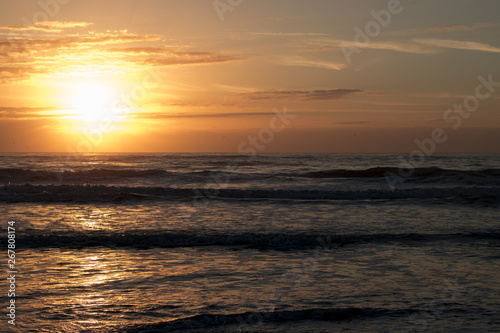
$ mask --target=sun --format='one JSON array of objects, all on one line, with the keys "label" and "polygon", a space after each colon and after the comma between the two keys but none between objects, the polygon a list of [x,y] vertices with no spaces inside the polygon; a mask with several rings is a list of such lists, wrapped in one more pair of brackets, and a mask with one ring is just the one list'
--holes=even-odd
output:
[{"label": "sun", "polygon": [[74,118],[87,123],[93,123],[101,121],[117,121],[120,117],[120,113],[118,108],[114,107],[117,103],[115,102],[117,93],[115,89],[105,84],[97,82],[83,82],[73,86],[70,95],[69,101],[73,110]]}]

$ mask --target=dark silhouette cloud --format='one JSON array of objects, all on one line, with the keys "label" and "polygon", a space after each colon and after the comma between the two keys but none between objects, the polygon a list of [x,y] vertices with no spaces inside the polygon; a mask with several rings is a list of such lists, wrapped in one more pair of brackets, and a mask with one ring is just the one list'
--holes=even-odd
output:
[{"label": "dark silhouette cloud", "polygon": [[295,99],[309,101],[334,100],[342,98],[352,94],[359,93],[363,90],[355,89],[331,89],[329,90],[314,90],[306,91],[300,90],[278,91],[262,91],[242,94],[238,95],[245,99],[250,100],[261,100],[284,99]]}]

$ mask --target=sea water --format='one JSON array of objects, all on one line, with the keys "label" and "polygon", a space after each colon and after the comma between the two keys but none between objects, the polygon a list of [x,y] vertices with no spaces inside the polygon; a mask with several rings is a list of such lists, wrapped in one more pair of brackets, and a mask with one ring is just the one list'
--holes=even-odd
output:
[{"label": "sea water", "polygon": [[[0,323],[1,331],[40,332],[468,332],[500,332],[500,156],[491,154],[434,154],[416,164],[402,163],[408,156],[395,154],[263,154],[258,156],[231,154],[43,154],[1,154],[0,159],[0,202],[2,235],[7,235],[8,221],[15,221],[15,326],[8,323],[8,282],[3,283],[0,299],[4,315]],[[4,279],[8,278],[7,237],[2,237]]]}]

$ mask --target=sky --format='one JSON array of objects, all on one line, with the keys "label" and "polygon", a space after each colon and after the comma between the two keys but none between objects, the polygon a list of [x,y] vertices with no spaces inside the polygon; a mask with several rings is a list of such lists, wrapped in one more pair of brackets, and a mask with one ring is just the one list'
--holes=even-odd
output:
[{"label": "sky", "polygon": [[0,0],[0,152],[381,152],[500,152],[500,2],[495,0],[108,0]]}]

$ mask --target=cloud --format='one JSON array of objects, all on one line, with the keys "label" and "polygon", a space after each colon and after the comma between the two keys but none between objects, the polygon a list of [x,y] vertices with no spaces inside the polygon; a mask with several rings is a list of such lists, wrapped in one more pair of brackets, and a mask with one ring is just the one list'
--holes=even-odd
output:
[{"label": "cloud", "polygon": [[[161,67],[165,66],[221,63],[244,60],[246,58],[220,54],[212,51],[196,51],[186,50],[182,47],[170,47],[144,46],[124,47],[130,43],[147,43],[156,42],[164,38],[160,35],[131,33],[126,30],[115,31],[79,33],[69,35],[38,38],[34,35],[21,34],[12,38],[0,39],[0,83],[8,83],[27,80],[36,75],[49,75],[53,74],[70,75],[79,75],[90,71],[95,75],[102,73],[115,73],[136,72],[152,66]],[[65,22],[54,21],[41,23],[48,24],[42,29],[51,29],[75,27],[85,27],[91,24],[86,22]]]},{"label": "cloud", "polygon": [[[358,44],[351,40],[327,40],[326,42],[307,47],[298,49],[299,52],[320,52],[329,50],[333,50],[342,52],[342,50],[357,49],[387,50],[405,53],[420,54],[427,54],[438,53],[437,49],[432,49],[414,41],[393,41],[389,40],[385,41],[372,41],[369,43]],[[332,68],[342,69],[346,67],[345,63],[331,63],[333,64]],[[289,58],[289,63],[294,60],[298,63],[305,58]],[[304,63],[306,66],[309,61],[312,65],[316,62],[307,59]],[[317,67],[321,67],[321,62],[318,62],[319,66]]]},{"label": "cloud", "polygon": [[31,76],[39,72],[40,71],[31,66],[15,66],[17,65],[9,66],[2,66],[2,64],[0,61],[0,83],[8,83],[16,81],[28,79]]},{"label": "cloud", "polygon": [[0,107],[0,118],[15,119],[24,119],[47,118],[60,118],[62,114],[55,114],[54,111],[58,111],[60,109],[56,107]]},{"label": "cloud", "polygon": [[479,51],[489,52],[500,53],[500,48],[496,47],[486,44],[476,42],[468,41],[449,40],[437,39],[415,39],[416,42],[427,45],[440,48],[446,48],[459,49]]},{"label": "cloud", "polygon": [[369,124],[372,122],[366,121],[345,121],[341,122],[332,122],[331,124],[348,125],[358,125]]},{"label": "cloud", "polygon": [[336,49],[336,50],[340,49],[340,46],[326,45],[325,46],[321,46],[309,48],[302,48],[297,50],[297,51],[302,52],[318,52],[328,50]]},{"label": "cloud", "polygon": [[373,42],[363,48],[366,48],[380,50],[387,50],[405,53],[418,54],[427,54],[438,53],[438,50],[430,49],[421,45],[409,42],[389,41],[382,41],[380,42]]},{"label": "cloud", "polygon": [[91,25],[94,23],[86,22],[79,22],[59,21],[43,21],[41,22],[37,22],[36,25],[38,26],[42,26],[52,28],[58,28],[63,29],[67,28],[86,27]]},{"label": "cloud", "polygon": [[346,67],[346,62],[330,62],[322,60],[310,59],[298,56],[286,56],[284,57],[279,57],[275,62],[278,64],[290,66],[309,67],[315,67],[333,70],[340,70]]},{"label": "cloud", "polygon": [[63,29],[81,27],[85,27],[90,25],[93,23],[85,22],[79,22],[57,21],[44,21],[35,23],[36,24],[32,26],[0,26],[0,30],[21,31],[33,31],[56,32],[61,32]]},{"label": "cloud", "polygon": [[[417,54],[435,54],[442,53],[445,48],[470,50],[500,53],[500,48],[490,45],[482,43],[470,41],[464,41],[428,38],[417,38],[409,41],[372,41],[369,43],[357,45],[353,42],[343,41],[332,41],[333,45],[327,45],[319,46],[314,48],[306,49],[308,51],[321,51],[329,49],[341,48],[343,47],[347,52],[350,48],[355,49],[361,49],[384,50],[406,53]],[[338,69],[344,68],[339,63]]]},{"label": "cloud", "polygon": [[127,55],[152,55],[157,54],[159,55],[164,54],[168,51],[164,48],[158,47],[131,47],[127,48],[112,48],[105,50],[109,52],[119,53]]},{"label": "cloud", "polygon": [[0,73],[20,74],[25,73],[30,73],[35,72],[34,68],[32,67],[24,66],[26,67],[20,66],[2,66],[4,67],[0,67]]},{"label": "cloud", "polygon": [[237,61],[244,60],[246,58],[227,56],[218,55],[214,53],[207,56],[197,57],[184,57],[162,58],[151,58],[140,61],[146,65],[161,66],[186,65],[218,63]]},{"label": "cloud", "polygon": [[471,30],[481,28],[497,26],[500,26],[500,23],[477,23],[479,24],[474,24],[470,25],[466,24],[460,24],[441,26],[430,28],[426,30],[430,31],[434,31],[443,32],[449,31],[464,30]]},{"label": "cloud", "polygon": [[218,53],[207,51],[191,51],[175,50],[170,48],[152,47],[132,47],[130,48],[116,48],[108,49],[107,52],[118,53],[124,55],[128,55],[135,56],[139,55],[154,56],[164,56],[162,57],[148,58],[139,60],[140,63],[156,66],[189,65],[200,64],[217,63],[235,61],[245,60],[246,58],[218,54]]},{"label": "cloud", "polygon": [[48,27],[40,26],[0,26],[0,30],[20,31],[35,31],[54,32],[58,32],[63,31],[60,29],[56,29]]},{"label": "cloud", "polygon": [[110,44],[116,44],[136,42],[156,41],[161,39],[161,36],[153,34],[145,34],[145,35],[129,33],[125,31],[119,31],[121,32],[107,33],[96,33],[92,32],[88,35],[76,35],[62,38],[50,39],[33,39],[27,38],[20,40],[16,40],[15,42],[17,46],[26,47],[40,47],[63,48],[67,48],[76,47],[81,48],[95,44],[103,45]]},{"label": "cloud", "polygon": [[296,36],[300,37],[307,36],[329,36],[329,34],[323,33],[310,33],[292,32],[288,33],[284,32],[255,32],[251,34],[257,35],[268,36],[278,37],[291,36]]},{"label": "cloud", "polygon": [[152,119],[167,119],[190,118],[226,118],[256,116],[269,116],[275,114],[271,112],[243,112],[239,113],[235,112],[233,113],[188,113],[190,114],[182,113],[136,113],[128,114],[134,117],[139,117],[143,119],[147,118]]},{"label": "cloud", "polygon": [[257,89],[253,87],[242,86],[230,85],[216,84],[214,86],[228,92],[240,94],[247,93],[255,92]]},{"label": "cloud", "polygon": [[239,94],[242,98],[253,101],[266,100],[281,99],[285,98],[290,99],[296,99],[306,101],[311,101],[334,100],[342,98],[352,94],[359,93],[363,90],[353,89],[333,89],[329,90],[293,91],[261,91],[249,93]]},{"label": "cloud", "polygon": [[47,49],[53,49],[68,52],[73,51],[67,49],[80,50],[95,45],[120,44],[124,43],[156,41],[162,37],[154,34],[137,34],[129,33],[125,30],[120,31],[101,33],[90,32],[89,34],[83,35],[76,34],[61,38],[48,38],[42,39],[29,36],[25,37],[0,40],[0,52],[6,52],[11,54],[20,53],[38,53],[47,51]]},{"label": "cloud", "polygon": [[155,47],[130,47],[128,48],[115,48],[107,49],[107,51],[131,55],[164,55],[177,56],[196,57],[209,56],[214,55],[214,52],[206,51],[183,51],[171,48]]},{"label": "cloud", "polygon": [[158,103],[152,103],[148,104],[149,107],[162,109],[169,108],[204,108],[219,107],[217,108],[236,107],[243,108],[243,106],[232,103],[203,103],[188,101],[171,102],[169,101],[163,101]]},{"label": "cloud", "polygon": [[119,44],[133,42],[144,42],[158,40],[162,36],[132,34],[125,31],[116,32],[77,34],[59,38],[40,38],[30,35],[0,40],[0,54],[5,55],[0,57],[0,83],[9,83],[27,80],[36,76],[58,73],[89,72],[90,67],[94,73],[103,72],[122,72],[126,70],[131,70],[139,65],[126,67],[124,61],[102,53],[101,46],[112,44]]}]

